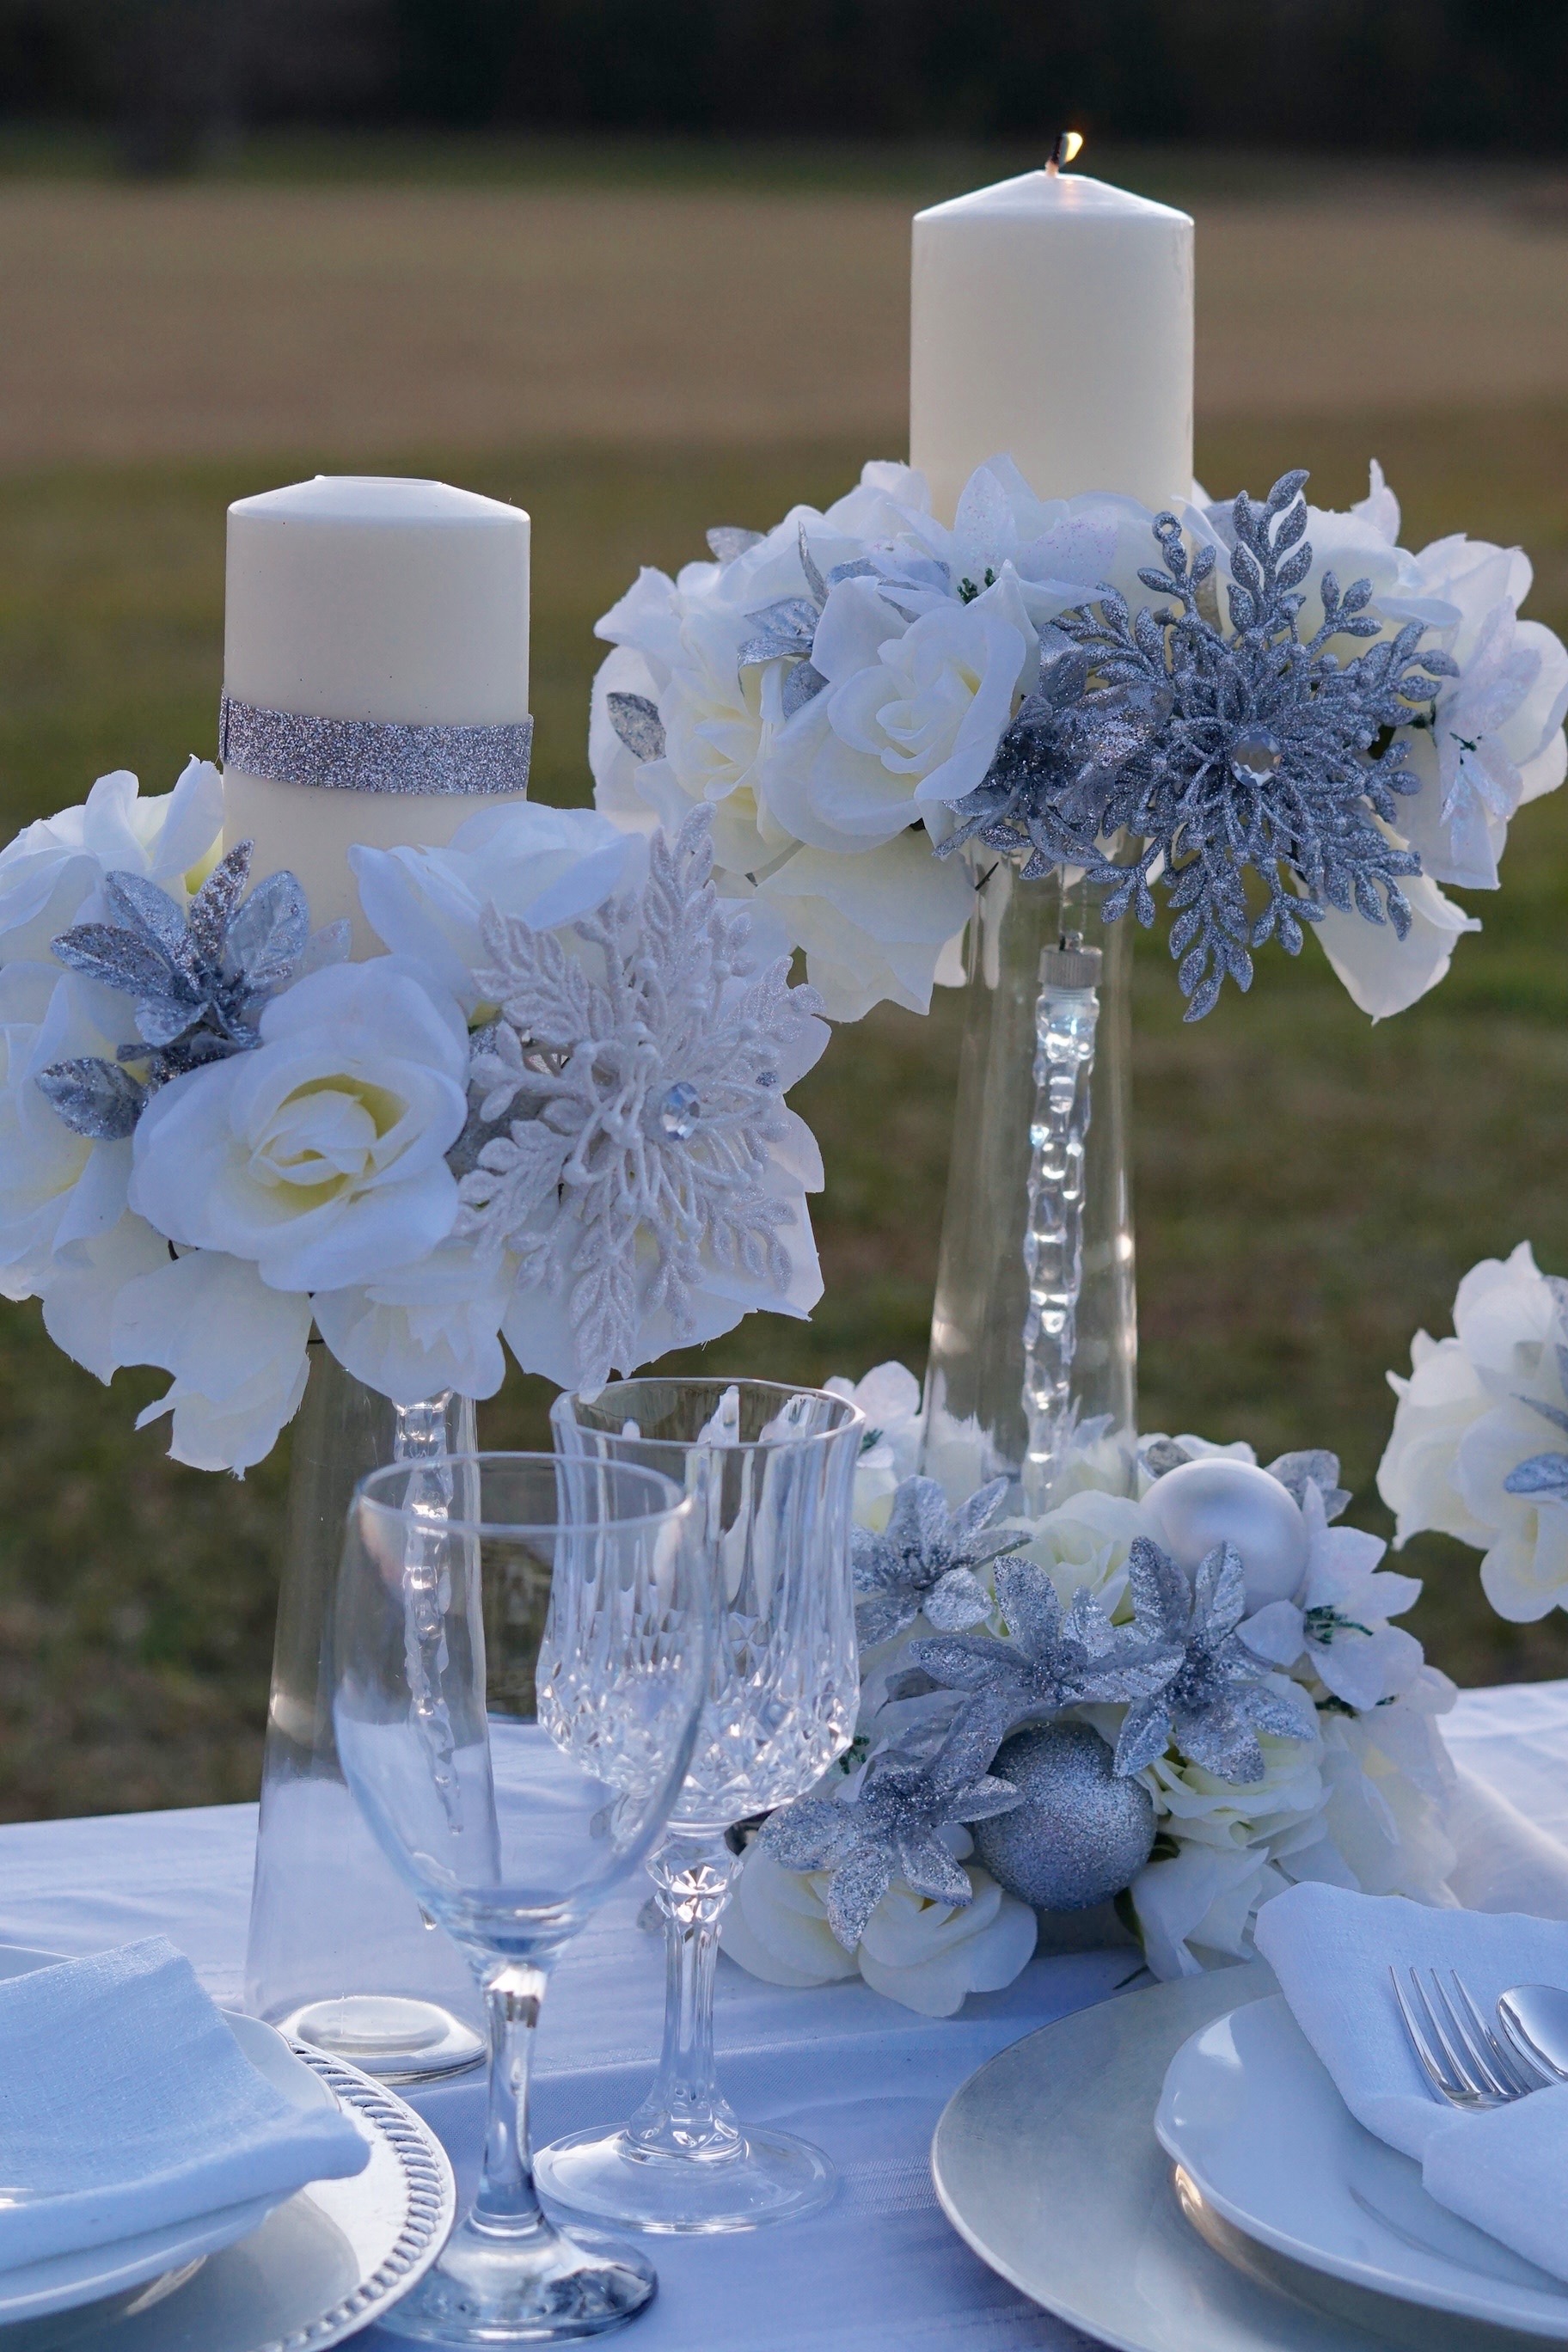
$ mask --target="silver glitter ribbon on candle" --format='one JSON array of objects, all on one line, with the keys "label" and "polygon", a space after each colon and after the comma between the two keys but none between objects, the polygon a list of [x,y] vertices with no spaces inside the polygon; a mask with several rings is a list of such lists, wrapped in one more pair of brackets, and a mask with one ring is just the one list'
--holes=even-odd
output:
[{"label": "silver glitter ribbon on candle", "polygon": [[249,774],[318,788],[406,794],[518,795],[528,788],[533,719],[489,725],[412,724],[335,719],[269,709],[224,696],[219,708],[219,751],[224,762]]}]

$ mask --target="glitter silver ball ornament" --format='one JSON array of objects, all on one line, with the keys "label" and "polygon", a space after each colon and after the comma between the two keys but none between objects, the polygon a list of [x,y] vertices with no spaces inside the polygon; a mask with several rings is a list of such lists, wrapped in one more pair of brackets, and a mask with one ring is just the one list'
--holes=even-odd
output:
[{"label": "glitter silver ball ornament", "polygon": [[1255,723],[1240,730],[1233,740],[1229,754],[1229,766],[1237,782],[1261,788],[1270,782],[1281,764],[1283,751],[1276,736],[1266,727]]},{"label": "glitter silver ball ornament", "polygon": [[1112,1749],[1089,1725],[1058,1723],[1020,1731],[1005,1741],[990,1769],[1024,1792],[1023,1802],[1005,1813],[972,1824],[976,1858],[1005,1891],[1041,1910],[1069,1911],[1089,1908],[1123,1889],[1149,1858],[1156,1833],[1152,1801],[1140,1780],[1116,1777]]},{"label": "glitter silver ball ornament", "polygon": [[1294,1598],[1307,1568],[1307,1528],[1300,1507],[1287,1487],[1261,1468],[1243,1462],[1212,1457],[1186,1463],[1156,1479],[1142,1506],[1164,1550],[1191,1577],[1215,1546],[1228,1541],[1241,1557],[1248,1614],[1270,1602]]},{"label": "glitter silver ball ornament", "polygon": [[657,1118],[661,1131],[671,1139],[681,1141],[688,1140],[695,1131],[700,1114],[700,1102],[696,1089],[684,1081],[669,1085],[659,1102]]}]

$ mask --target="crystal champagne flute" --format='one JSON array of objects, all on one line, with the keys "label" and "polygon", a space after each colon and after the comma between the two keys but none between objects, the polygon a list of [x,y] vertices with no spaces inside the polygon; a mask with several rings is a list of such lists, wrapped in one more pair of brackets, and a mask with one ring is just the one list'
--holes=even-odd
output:
[{"label": "crystal champagne flute", "polygon": [[657,2231],[728,2232],[800,2216],[826,2201],[836,2179],[826,2155],[789,2133],[739,2123],[718,2088],[713,2051],[713,1992],[721,1920],[742,1860],[733,1825],[807,1791],[850,1743],[858,1703],[858,1662],[849,1553],[854,1472],[866,1422],[854,1404],[823,1391],[763,1383],[647,1378],[611,1384],[592,1403],[563,1395],[552,1410],[557,1448],[569,1462],[632,1464],[663,1472],[691,1496],[715,1612],[716,1636],[709,1693],[691,1766],[649,1868],[667,1927],[667,2000],[662,2063],[649,2096],[624,2126],[580,2132],[541,2151],[537,2174],[545,2194],[572,2212]]}]

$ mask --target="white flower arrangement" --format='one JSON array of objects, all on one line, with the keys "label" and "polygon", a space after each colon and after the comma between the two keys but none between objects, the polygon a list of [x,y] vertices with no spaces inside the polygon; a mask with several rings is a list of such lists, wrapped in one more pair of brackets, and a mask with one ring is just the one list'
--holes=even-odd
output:
[{"label": "white flower arrangement", "polygon": [[346,925],[310,937],[303,892],[286,872],[250,882],[247,847],[217,859],[223,792],[216,770],[194,761],[170,795],[143,801],[129,774],[100,778],[84,805],[26,829],[0,856],[0,1291],[40,1299],[50,1337],[103,1381],[124,1364],[161,1365],[174,1384],[142,1419],[171,1413],[175,1459],[240,1473],[266,1454],[302,1399],[312,1326],[349,1371],[401,1404],[451,1388],[480,1399],[501,1386],[504,1340],[523,1368],[589,1391],[680,1342],[714,1337],[759,1307],[807,1315],[821,1290],[805,1200],[823,1180],[815,1139],[782,1099],[827,1043],[814,992],[788,984],[787,945],[763,913],[716,898],[708,813],[696,811],[678,836],[630,837],[603,816],[514,803],[472,817],[446,849],[353,852],[365,913],[389,952],[348,963]]},{"label": "white flower arrangement", "polygon": [[1568,1604],[1568,1282],[1541,1273],[1526,1241],[1505,1261],[1485,1260],[1466,1274],[1455,1297],[1453,1336],[1436,1341],[1422,1330],[1413,1339],[1410,1377],[1388,1375],[1398,1401],[1391,1439],[1378,1471],[1379,1492],[1396,1517],[1396,1546],[1425,1529],[1445,1532],[1483,1551],[1480,1580],[1491,1607],[1505,1620],[1528,1623]]},{"label": "white flower arrangement", "polygon": [[[1131,500],[1104,494],[1042,503],[1004,457],[969,481],[950,530],[934,520],[924,478],[900,464],[868,464],[857,488],[822,512],[799,506],[765,534],[726,528],[709,533],[714,558],[669,576],[648,568],[596,627],[614,647],[595,680],[589,746],[599,807],[625,828],[672,827],[694,806],[711,807],[720,890],[766,904],[801,950],[831,1018],[854,1021],[881,999],[924,1012],[936,981],[955,981],[977,872],[994,865],[994,850],[952,847],[981,823],[958,804],[1004,799],[1011,758],[1041,759],[1072,658],[1068,632],[1106,591],[1123,602],[1129,628],[1172,610],[1170,580],[1150,570],[1156,518]],[[1327,663],[1345,688],[1356,639],[1390,656],[1402,632],[1417,653],[1387,726],[1366,702],[1347,740],[1354,812],[1379,872],[1331,874],[1317,908],[1289,855],[1279,935],[1293,950],[1310,928],[1355,1003],[1375,1018],[1404,1009],[1444,978],[1459,935],[1479,927],[1438,886],[1493,888],[1510,817],[1564,778],[1568,652],[1542,625],[1518,617],[1531,575],[1524,554],[1454,536],[1414,553],[1398,546],[1399,508],[1374,463],[1368,497],[1346,514],[1301,508],[1299,529],[1280,494],[1250,512],[1310,539],[1281,567],[1276,609],[1306,643],[1336,615],[1297,702],[1310,716]],[[1214,505],[1196,488],[1171,528],[1197,590],[1190,627],[1247,655],[1245,511]],[[1151,732],[1089,665],[1088,700],[1136,752]],[[1241,910],[1229,922],[1221,961],[1247,984],[1249,947],[1269,933]],[[1295,736],[1284,717],[1263,758],[1289,765]],[[1255,784],[1254,750],[1229,745],[1228,764]],[[1245,860],[1271,871],[1271,852],[1253,845]],[[1172,946],[1188,958],[1197,913]],[[1279,671],[1271,637],[1259,673]]]},{"label": "white flower arrangement", "polygon": [[[1153,1436],[1142,1442],[1137,1500],[1085,1485],[1037,1520],[998,1520],[999,1492],[975,1496],[911,1477],[921,1434],[913,1376],[887,1364],[850,1389],[878,1432],[866,1459],[889,1452],[857,1493],[857,1581],[862,1596],[862,1703],[855,1745],[804,1806],[775,1815],[749,1850],[722,1939],[732,1958],[769,1982],[805,1986],[853,1976],[925,2014],[952,2014],[970,1992],[1000,1989],[1023,1969],[1037,1945],[1037,1912],[978,1858],[988,1813],[1008,1814],[996,1780],[973,1780],[975,1756],[1004,1775],[1003,1743],[1028,1724],[1089,1725],[1110,1751],[1145,1742],[1129,1777],[1147,1792],[1152,1836],[1116,1905],[1154,1974],[1166,1979],[1249,1956],[1258,1907],[1290,1882],[1311,1878],[1443,1904],[1455,1858],[1444,1824],[1453,1769],[1436,1722],[1457,1694],[1395,1620],[1419,1598],[1419,1580],[1386,1571],[1380,1539],[1331,1523],[1346,1501],[1331,1455],[1286,1455],[1268,1473],[1304,1564],[1289,1596],[1254,1605],[1238,1563],[1207,1653],[1228,1655],[1226,1690],[1213,1685],[1185,1719],[1165,1680],[1152,1698],[1097,1696],[1113,1683],[1145,1690],[1170,1668],[1150,1661],[1150,1557],[1167,1538],[1153,1489],[1173,1469],[1201,1461],[1242,1465],[1260,1476],[1250,1446]],[[889,1834],[871,1827],[854,1846],[846,1829],[879,1778],[897,1793]],[[960,1818],[941,1819],[924,1789],[968,1724],[971,1745],[949,1780]],[[1208,1559],[1195,1576],[1194,1607],[1226,1580]],[[1045,1627],[1027,1639],[1023,1620],[1045,1603]],[[988,1681],[965,1662],[996,1660]],[[921,1844],[932,1818],[941,1855]],[[789,1867],[801,1851],[827,1859]]]}]

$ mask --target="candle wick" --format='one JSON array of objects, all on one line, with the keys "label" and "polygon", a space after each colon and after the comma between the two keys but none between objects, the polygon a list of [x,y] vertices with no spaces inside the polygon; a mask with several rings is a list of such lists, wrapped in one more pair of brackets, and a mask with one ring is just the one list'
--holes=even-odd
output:
[{"label": "candle wick", "polygon": [[1082,150],[1084,143],[1083,134],[1070,130],[1060,132],[1054,142],[1045,167],[1047,175],[1052,177],[1058,176],[1061,165],[1072,163]]}]

